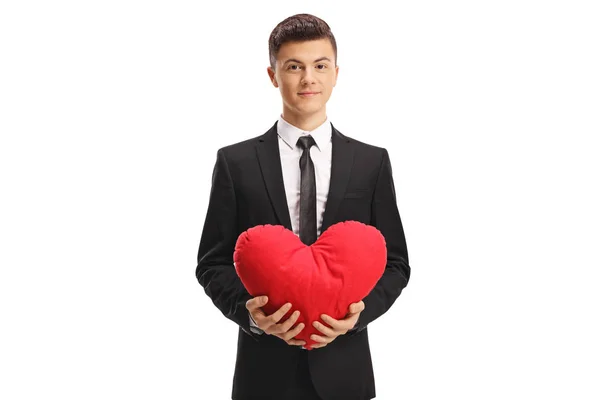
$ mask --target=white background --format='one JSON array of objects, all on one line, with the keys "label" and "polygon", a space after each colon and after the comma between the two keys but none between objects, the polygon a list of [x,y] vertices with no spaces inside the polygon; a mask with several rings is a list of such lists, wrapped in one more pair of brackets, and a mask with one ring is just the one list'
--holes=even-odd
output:
[{"label": "white background", "polygon": [[378,400],[415,399],[600,399],[599,293],[600,243],[599,145],[600,123],[600,14],[593,1],[422,1],[352,3],[327,1],[279,2],[115,1],[2,1],[0,5],[0,326],[0,399],[230,399],[238,328],[215,308],[195,278],[196,257],[218,147],[265,133],[281,113],[281,98],[267,77],[269,34],[278,22],[295,13],[310,12],[328,21],[338,41],[340,78],[327,107],[330,119],[343,134],[389,149],[412,270],[411,282],[390,311],[369,326]]}]

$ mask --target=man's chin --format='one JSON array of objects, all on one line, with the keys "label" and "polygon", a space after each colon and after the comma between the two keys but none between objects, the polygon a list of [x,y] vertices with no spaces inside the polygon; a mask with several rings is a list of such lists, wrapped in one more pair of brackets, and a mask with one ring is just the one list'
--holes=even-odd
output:
[{"label": "man's chin", "polygon": [[310,107],[305,107],[301,106],[297,108],[298,112],[304,114],[309,115],[318,113],[322,111],[324,107],[322,104],[317,106],[313,105]]}]

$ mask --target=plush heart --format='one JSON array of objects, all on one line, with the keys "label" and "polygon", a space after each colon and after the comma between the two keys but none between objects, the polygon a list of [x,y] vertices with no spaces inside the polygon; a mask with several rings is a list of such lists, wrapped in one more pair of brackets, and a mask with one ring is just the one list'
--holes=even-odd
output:
[{"label": "plush heart", "polygon": [[305,347],[310,350],[316,342],[309,338],[311,334],[323,335],[312,325],[315,320],[327,325],[319,316],[326,314],[336,319],[342,319],[347,315],[350,304],[364,299],[374,287],[384,271],[387,259],[386,243],[384,237],[375,227],[355,221],[344,221],[330,226],[311,246],[307,246],[291,231],[280,225],[261,225],[250,228],[241,234],[237,240],[234,253],[234,264],[237,273],[248,292],[253,296],[267,295],[269,300],[262,310],[269,316],[289,301],[293,306],[279,322],[283,322],[296,310],[300,310],[300,316],[294,326],[303,321],[305,328],[294,338],[306,341]]}]

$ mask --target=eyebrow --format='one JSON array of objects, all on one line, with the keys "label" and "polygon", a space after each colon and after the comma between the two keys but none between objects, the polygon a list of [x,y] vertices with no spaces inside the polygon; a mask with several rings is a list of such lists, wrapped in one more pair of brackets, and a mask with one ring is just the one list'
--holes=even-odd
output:
[{"label": "eyebrow", "polygon": [[[292,58],[288,59],[283,63],[285,64],[289,62],[295,62],[301,64],[303,64],[303,62],[299,60]],[[314,59],[314,63],[321,61],[327,60],[327,61],[331,62],[331,60],[327,57],[321,57],[315,60]]]}]

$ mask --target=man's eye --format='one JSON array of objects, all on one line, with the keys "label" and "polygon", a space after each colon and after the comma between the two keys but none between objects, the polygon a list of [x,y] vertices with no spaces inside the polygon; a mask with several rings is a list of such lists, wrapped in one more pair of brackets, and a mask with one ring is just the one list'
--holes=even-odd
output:
[{"label": "man's eye", "polygon": [[298,65],[291,65],[287,68],[290,69],[295,69],[293,70],[300,68],[300,66]]},{"label": "man's eye", "polygon": [[326,69],[327,67],[328,66],[324,64],[320,64],[316,66],[319,67],[324,67],[322,68],[317,68],[320,69]]}]

